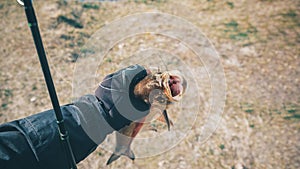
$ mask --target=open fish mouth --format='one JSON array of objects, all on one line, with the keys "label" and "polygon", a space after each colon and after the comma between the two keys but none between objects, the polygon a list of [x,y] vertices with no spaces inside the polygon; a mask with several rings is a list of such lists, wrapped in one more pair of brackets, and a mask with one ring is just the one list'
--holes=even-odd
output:
[{"label": "open fish mouth", "polygon": [[176,102],[180,100],[181,100],[186,88],[187,82],[186,84],[186,80],[185,80],[180,72],[176,70],[172,71],[167,71],[161,74],[162,82],[162,86],[164,90],[164,92],[170,102]]}]

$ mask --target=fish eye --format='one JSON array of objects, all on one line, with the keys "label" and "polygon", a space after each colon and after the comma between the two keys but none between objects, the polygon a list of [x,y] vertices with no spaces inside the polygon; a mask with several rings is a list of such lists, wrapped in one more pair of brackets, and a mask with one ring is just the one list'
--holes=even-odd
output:
[{"label": "fish eye", "polygon": [[162,96],[159,96],[161,97],[157,97],[159,98],[157,99],[159,103],[165,103],[166,102],[166,98]]}]

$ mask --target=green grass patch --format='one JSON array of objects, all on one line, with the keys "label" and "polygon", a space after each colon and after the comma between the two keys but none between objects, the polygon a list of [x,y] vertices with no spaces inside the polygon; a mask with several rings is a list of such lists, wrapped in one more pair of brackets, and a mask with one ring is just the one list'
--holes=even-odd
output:
[{"label": "green grass patch", "polygon": [[9,89],[5,89],[4,92],[4,96],[9,97],[13,96],[13,91]]},{"label": "green grass patch", "polygon": [[230,39],[235,40],[240,40],[247,39],[248,38],[248,34],[246,33],[241,32],[234,34],[230,34],[229,37]]},{"label": "green grass patch", "polygon": [[[249,40],[250,38],[250,36],[255,36],[255,35],[258,31],[256,27],[252,26],[250,23],[246,23],[246,26],[240,26],[240,25],[237,21],[233,20],[230,21],[224,24],[225,28],[224,30],[223,30],[225,34],[229,39],[234,40]],[[249,42],[245,44],[251,45],[251,42]]]},{"label": "green grass patch", "polygon": [[253,104],[249,103],[243,103],[241,106],[241,108],[244,112],[249,113],[253,113],[254,111]]},{"label": "green grass patch", "polygon": [[248,113],[253,113],[255,111],[252,109],[246,109],[245,112]]},{"label": "green grass patch", "polygon": [[287,112],[293,114],[294,114],[298,111],[294,108],[290,108],[292,109],[288,109]]},{"label": "green grass patch", "polygon": [[65,35],[64,34],[60,36],[61,39],[68,40],[73,40],[75,38],[73,36]]},{"label": "green grass patch", "polygon": [[80,37],[89,38],[90,38],[91,35],[87,34],[89,33],[79,32]]},{"label": "green grass patch", "polygon": [[82,39],[80,39],[76,41],[77,46],[81,47],[82,46],[84,45],[84,40]]},{"label": "green grass patch", "polygon": [[250,42],[248,43],[246,43],[242,45],[244,47],[253,45],[255,43]]},{"label": "green grass patch", "polygon": [[234,3],[232,2],[227,1],[226,3],[232,10],[234,7]]},{"label": "green grass patch", "polygon": [[257,28],[251,25],[251,27],[250,25],[247,29],[247,33],[257,33],[258,32]]},{"label": "green grass patch", "polygon": [[227,23],[225,23],[225,26],[229,28],[236,28],[240,25],[235,21],[233,20]]},{"label": "green grass patch", "polygon": [[220,144],[219,147],[222,151],[223,150],[225,149],[225,145],[224,144]]},{"label": "green grass patch", "polygon": [[64,22],[65,23],[76,28],[80,28],[79,29],[83,28],[83,25],[79,22],[77,20],[71,19],[65,16],[61,15],[57,18],[58,23]]},{"label": "green grass patch", "polygon": [[293,114],[297,112],[297,110],[298,106],[295,104],[288,104],[283,106],[284,110],[286,110],[288,113]]},{"label": "green grass patch", "polygon": [[71,55],[71,62],[76,62],[80,55],[78,53],[74,52],[72,52]]},{"label": "green grass patch", "polygon": [[134,0],[135,3],[142,3],[140,2],[144,3],[147,3],[147,0]]},{"label": "green grass patch", "polygon": [[289,120],[294,119],[298,119],[299,121],[300,117],[300,114],[294,114],[290,116],[285,116],[284,119]]},{"label": "green grass patch", "polygon": [[158,3],[162,3],[167,1],[165,0],[134,0],[135,3],[140,3],[149,4],[154,2]]},{"label": "green grass patch", "polygon": [[112,61],[112,59],[111,58],[107,58],[106,61],[106,62],[111,63]]},{"label": "green grass patch", "polygon": [[276,109],[273,111],[277,114],[282,114],[282,112],[280,110]]},{"label": "green grass patch", "polygon": [[300,27],[300,21],[299,16],[296,12],[295,10],[290,10],[285,13],[278,14],[282,16],[282,19],[281,20],[283,23],[282,27],[285,29],[298,29],[296,28]]},{"label": "green grass patch", "polygon": [[88,3],[86,3],[82,5],[83,8],[90,9],[100,9],[100,6],[96,4]]},{"label": "green grass patch", "polygon": [[298,112],[298,106],[295,104],[287,104],[289,105],[284,105],[283,107],[285,111],[287,114],[288,115],[282,118],[289,120],[292,119],[298,119],[299,121],[300,117],[300,114]]},{"label": "green grass patch", "polygon": [[36,85],[33,85],[32,90],[34,91],[38,89]]},{"label": "green grass patch", "polygon": [[86,48],[84,48],[80,50],[82,52],[80,53],[87,54],[93,54],[96,52],[92,49]]},{"label": "green grass patch", "polygon": [[283,13],[282,16],[289,18],[290,18],[294,19],[297,18],[297,14],[294,10],[290,10],[286,13]]},{"label": "green grass patch", "polygon": [[8,108],[8,104],[6,103],[2,103],[1,106],[2,109],[5,110]]}]

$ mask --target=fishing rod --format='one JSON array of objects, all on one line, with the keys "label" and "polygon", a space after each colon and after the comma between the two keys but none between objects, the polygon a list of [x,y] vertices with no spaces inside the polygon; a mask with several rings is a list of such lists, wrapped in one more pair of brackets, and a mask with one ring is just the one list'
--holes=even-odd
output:
[{"label": "fishing rod", "polygon": [[20,5],[24,6],[24,7],[28,23],[29,28],[30,27],[39,59],[42,69],[44,77],[51,100],[52,104],[55,114],[59,131],[58,131],[60,135],[60,139],[64,147],[68,163],[70,169],[77,169],[76,163],[70,143],[69,139],[69,135],[66,128],[65,128],[63,115],[62,114],[59,103],[56,93],[55,87],[52,79],[51,74],[46,56],[39,30],[38,25],[37,19],[35,15],[34,8],[32,4],[32,0],[17,0]]}]

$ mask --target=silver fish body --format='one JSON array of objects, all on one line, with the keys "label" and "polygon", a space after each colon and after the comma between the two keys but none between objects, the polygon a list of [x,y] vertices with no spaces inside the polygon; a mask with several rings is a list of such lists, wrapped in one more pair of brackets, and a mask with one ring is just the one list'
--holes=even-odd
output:
[{"label": "silver fish body", "polygon": [[106,164],[107,165],[111,164],[112,162],[116,160],[121,156],[126,156],[132,160],[136,159],[135,158],[135,156],[132,150],[131,149],[131,144],[133,140],[137,134],[141,129],[143,125],[143,123],[141,122],[133,122],[126,126],[117,132],[116,133],[116,145],[115,149],[113,153],[108,160]]}]

